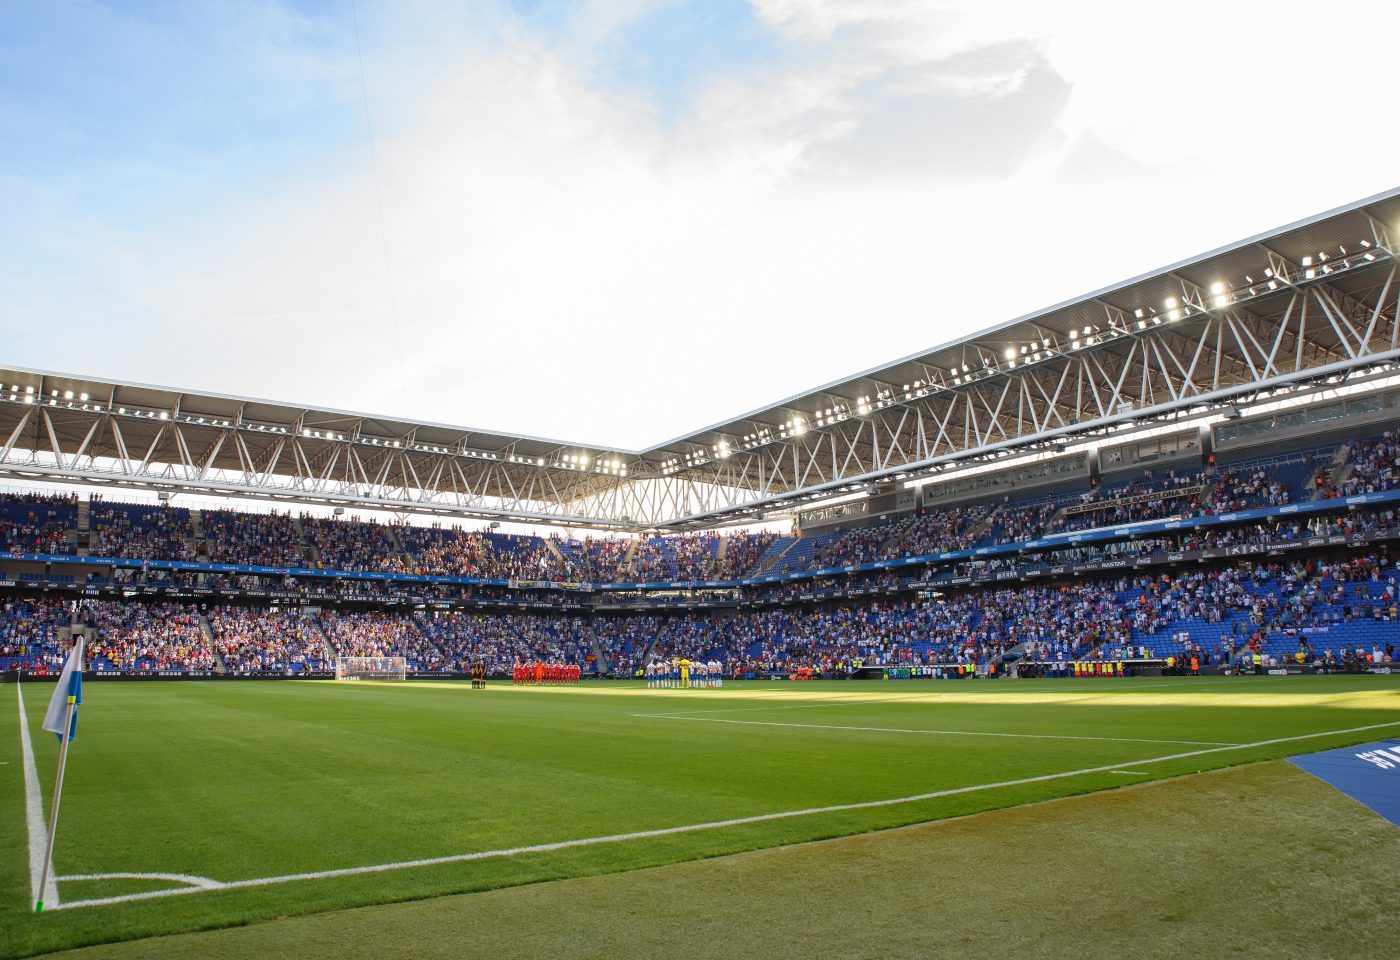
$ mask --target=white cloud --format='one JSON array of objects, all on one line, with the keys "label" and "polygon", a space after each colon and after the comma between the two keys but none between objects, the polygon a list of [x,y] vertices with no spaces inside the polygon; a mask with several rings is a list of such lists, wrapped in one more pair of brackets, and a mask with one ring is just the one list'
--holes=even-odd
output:
[{"label": "white cloud", "polygon": [[[1167,18],[1128,5],[764,0],[755,7],[788,45],[774,61],[715,75],[682,116],[663,118],[644,92],[600,83],[588,51],[648,4],[593,5],[554,43],[520,26],[448,41],[438,36],[431,63],[370,63],[386,234],[382,235],[367,150],[327,157],[322,175],[294,180],[188,236],[154,238],[109,269],[109,292],[58,305],[76,319],[112,315],[146,336],[71,343],[41,365],[619,445],[645,445],[1201,250],[1392,185],[1365,155],[1394,156],[1397,133],[1373,122],[1386,60],[1375,51],[1398,19],[1388,6],[1373,8],[1367,29],[1334,44],[1314,17],[1303,28],[1275,3],[1266,23],[1257,12],[1178,5]],[[1304,128],[1351,134],[1301,142]],[[394,296],[391,310],[382,253],[387,246]]]}]

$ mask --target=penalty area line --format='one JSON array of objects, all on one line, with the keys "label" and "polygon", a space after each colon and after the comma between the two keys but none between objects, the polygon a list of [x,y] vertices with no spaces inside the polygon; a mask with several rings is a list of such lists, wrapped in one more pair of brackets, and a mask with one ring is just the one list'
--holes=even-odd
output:
[{"label": "penalty area line", "polygon": [[807,808],[639,831],[364,866],[280,875],[225,882],[210,881],[211,886],[193,886],[66,902],[55,908],[61,910],[92,907],[186,895],[212,890],[236,890],[296,882],[346,877],[564,850],[574,848],[704,831],[800,817],[894,806],[989,790],[1051,781],[1073,777],[1122,771],[1126,768],[1192,758],[1212,754],[1357,733],[1400,726],[1396,721],[1202,749],[1143,759],[983,784],[965,786],[901,797]]}]

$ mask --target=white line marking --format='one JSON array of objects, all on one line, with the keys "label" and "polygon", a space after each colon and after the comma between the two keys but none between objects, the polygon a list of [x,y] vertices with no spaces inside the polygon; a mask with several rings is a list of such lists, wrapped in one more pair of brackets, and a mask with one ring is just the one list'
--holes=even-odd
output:
[{"label": "white line marking", "polygon": [[1108,737],[1081,735],[1054,735],[1019,733],[921,729],[862,726],[753,721],[678,715],[653,715],[653,719],[667,719],[684,721],[766,726],[911,734],[1062,740],[1122,742],[1214,746],[1234,746],[1232,742]]},{"label": "white line marking", "polygon": [[1145,759],[985,784],[973,785],[901,797],[793,810],[618,834],[372,865],[256,878],[219,883],[212,887],[190,887],[145,892],[64,903],[58,909],[99,906],[197,893],[205,889],[228,890],[266,886],[306,880],[326,879],[538,853],[551,852],[565,849],[710,830],[799,817],[899,805],[982,791],[1115,771],[1128,767],[1159,763],[1212,754],[1400,726],[1399,720],[1376,724],[1210,748]]},{"label": "white line marking", "polygon": [[204,877],[175,873],[144,873],[118,872],[62,876],[57,879],[61,882],[76,881],[92,881],[116,879],[157,879],[183,883],[205,889],[216,889],[224,886],[220,882]]},{"label": "white line marking", "polygon": [[47,908],[52,909],[60,905],[56,881],[51,870],[49,880],[41,894],[39,889],[40,879],[43,873],[44,857],[48,847],[48,833],[42,806],[42,794],[39,784],[22,692],[22,683],[17,682],[16,686],[21,734],[21,746],[24,775],[29,848],[29,861],[32,901],[43,900]]}]

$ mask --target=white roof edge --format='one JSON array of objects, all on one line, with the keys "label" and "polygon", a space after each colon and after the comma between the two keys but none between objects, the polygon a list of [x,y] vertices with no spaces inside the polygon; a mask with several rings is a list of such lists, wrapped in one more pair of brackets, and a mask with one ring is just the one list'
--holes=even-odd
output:
[{"label": "white roof edge", "polygon": [[0,368],[34,376],[57,378],[207,398],[238,403],[257,404],[301,410],[314,413],[382,421],[398,422],[411,427],[428,427],[463,433],[478,434],[509,440],[522,440],[564,447],[576,447],[596,451],[640,456],[641,451],[607,445],[568,441],[430,421],[381,413],[377,414],[266,398],[259,398],[116,379],[25,367],[11,364],[2,364]]},{"label": "white roof edge", "polygon": [[1391,189],[1276,228],[1271,229],[1191,257],[1111,284],[946,342],[808,389],[780,400],[643,449],[641,453],[650,453],[671,445],[684,442],[697,435],[719,430],[733,423],[755,417],[772,409],[789,405],[807,396],[836,388],[849,382],[872,376],[900,364],[918,361],[931,354],[956,347],[960,344],[983,338],[1058,311],[1208,260],[1323,221],[1354,212],[1372,204],[1400,197],[1400,187]]}]

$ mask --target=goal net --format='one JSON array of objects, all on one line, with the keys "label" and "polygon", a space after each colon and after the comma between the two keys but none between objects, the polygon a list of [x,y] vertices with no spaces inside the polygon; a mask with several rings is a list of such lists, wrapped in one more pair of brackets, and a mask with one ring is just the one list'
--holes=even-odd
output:
[{"label": "goal net", "polygon": [[338,656],[336,662],[336,680],[404,680],[406,676],[406,658],[402,656]]}]

